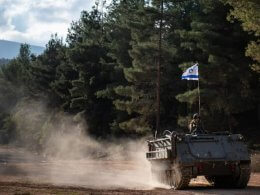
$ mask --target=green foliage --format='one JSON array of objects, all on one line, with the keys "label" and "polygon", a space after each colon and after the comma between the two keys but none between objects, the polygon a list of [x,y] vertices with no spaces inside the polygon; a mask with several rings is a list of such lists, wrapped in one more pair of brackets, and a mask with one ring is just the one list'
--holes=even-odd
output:
[{"label": "green foliage", "polygon": [[107,55],[107,49],[105,45],[104,32],[100,13],[95,9],[91,12],[82,12],[81,19],[77,22],[72,24],[72,28],[70,29],[67,41],[70,43],[69,48],[69,57],[71,61],[73,70],[76,70],[77,76],[71,82],[72,88],[69,90],[71,98],[70,109],[75,113],[80,113],[84,115],[87,123],[89,132],[95,135],[99,136],[103,135],[104,136],[109,133],[109,124],[111,121],[111,115],[112,102],[109,100],[97,97],[98,91],[105,89],[107,84],[110,82],[109,71],[104,65],[102,61],[108,61],[111,59]]},{"label": "green foliage", "polygon": [[[130,41],[132,47],[129,51],[130,56],[132,59],[132,65],[123,69],[125,78],[129,84],[126,86],[120,86],[114,91],[120,96],[125,97],[125,99],[115,101],[115,105],[117,109],[128,112],[128,114],[132,115],[130,119],[119,124],[120,128],[126,131],[135,131],[135,130],[144,132],[151,131],[152,127],[151,125],[154,118],[155,112],[155,91],[150,89],[155,88],[156,72],[155,73],[156,67],[154,55],[158,55],[158,47],[156,43],[156,38],[154,37],[156,29],[154,27],[155,22],[153,19],[153,15],[149,14],[148,10],[141,4],[137,3],[138,10],[136,12],[134,18],[128,18],[126,22],[131,31],[131,43]],[[138,129],[135,125],[139,126]],[[137,123],[134,125],[132,124]]]},{"label": "green foliage", "polygon": [[231,5],[233,8],[230,12],[228,18],[232,23],[236,19],[242,22],[243,29],[251,34],[255,34],[255,37],[248,45],[246,52],[246,56],[248,56],[252,58],[255,62],[256,63],[252,64],[252,69],[257,72],[260,73],[260,42],[259,38],[260,34],[260,1],[256,0],[242,0],[238,1],[234,0],[221,0],[227,4]]},{"label": "green foliage", "polygon": [[[72,23],[65,43],[57,35],[53,35],[47,44],[44,52],[38,56],[31,55],[29,46],[25,44],[21,45],[19,56],[0,67],[0,143],[7,143],[11,140],[15,139],[22,143],[27,143],[36,150],[40,150],[53,130],[58,127],[54,124],[61,113],[67,113],[84,119],[89,127],[85,130],[92,135],[99,137],[122,136],[138,136],[153,132],[155,128],[156,104],[156,87],[158,59],[161,59],[161,112],[161,129],[186,129],[192,114],[198,110],[198,98],[197,81],[181,81],[181,72],[198,61],[200,76],[202,117],[206,130],[235,130],[239,131],[248,126],[249,120],[251,130],[257,126],[258,118],[251,115],[260,115],[256,108],[259,103],[259,42],[259,5],[258,1],[208,0],[164,1],[162,14],[160,0],[152,0],[148,1],[138,0],[120,1],[114,0],[108,8],[107,12],[102,14],[95,7],[91,12],[83,11],[79,20]],[[161,48],[159,48],[160,31],[161,33]]]},{"label": "green foliage", "polygon": [[[61,38],[60,40],[57,35],[53,35],[48,43],[47,43],[45,51],[34,60],[32,62],[30,69],[30,75],[31,85],[30,83],[31,94],[35,96],[39,96],[44,99],[48,102],[50,106],[57,107],[64,107],[64,103],[65,105],[69,99],[68,97],[69,91],[68,91],[71,86],[68,80],[74,78],[73,71],[71,65],[68,64],[67,50]],[[67,78],[64,77],[67,76]]]},{"label": "green foliage", "polygon": [[14,140],[16,137],[15,131],[16,127],[16,125],[11,116],[7,114],[1,113],[0,116],[0,144],[7,144]]},{"label": "green foliage", "polygon": [[[253,75],[248,67],[250,61],[246,59],[243,53],[243,49],[246,45],[248,38],[244,32],[239,27],[237,23],[229,24],[226,20],[226,16],[228,13],[228,7],[224,6],[219,2],[215,1],[201,1],[199,13],[197,12],[191,24],[191,30],[179,32],[186,42],[196,43],[196,47],[191,50],[194,56],[200,63],[199,63],[201,87],[202,109],[202,113],[207,122],[212,117],[216,119],[221,119],[220,115],[225,115],[228,119],[226,124],[221,123],[222,127],[221,129],[233,128],[236,124],[233,115],[253,108],[254,104],[253,101],[255,97],[253,86],[250,86],[251,80]],[[196,89],[177,96],[177,99],[183,102],[187,102],[190,104],[196,104],[198,101],[196,93]],[[190,44],[184,44],[185,46]],[[239,105],[245,105],[242,107]]]}]

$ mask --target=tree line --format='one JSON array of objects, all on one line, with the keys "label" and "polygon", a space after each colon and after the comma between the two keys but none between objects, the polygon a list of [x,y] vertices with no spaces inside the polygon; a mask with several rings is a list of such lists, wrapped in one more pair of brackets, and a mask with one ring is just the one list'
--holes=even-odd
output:
[{"label": "tree line", "polygon": [[[27,132],[33,132],[34,143],[40,143],[46,132],[49,124],[59,111],[86,119],[87,130],[91,135],[104,138],[114,136],[139,136],[152,133],[156,127],[156,94],[157,64],[159,58],[161,63],[160,108],[161,129],[187,129],[188,122],[193,114],[198,111],[198,101],[197,82],[180,80],[183,71],[194,64],[199,63],[201,98],[201,115],[203,120],[204,128],[210,131],[230,130],[234,132],[247,131],[252,131],[258,128],[260,112],[259,91],[260,55],[259,38],[260,33],[259,26],[259,0],[162,0],[113,0],[105,12],[100,12],[96,6],[90,11],[82,11],[80,19],[72,22],[65,42],[56,35],[52,36],[42,54],[38,56],[31,54],[30,47],[26,44],[21,45],[19,56],[12,60],[7,64],[1,66],[0,77],[0,108],[0,134],[1,142],[7,143],[19,134],[21,138]],[[30,127],[18,127],[15,120],[27,113],[22,111],[24,104],[34,104],[36,100],[44,101],[47,108],[56,111],[48,116],[39,116],[37,130],[23,130]],[[161,37],[161,47],[158,47],[158,42]]]}]

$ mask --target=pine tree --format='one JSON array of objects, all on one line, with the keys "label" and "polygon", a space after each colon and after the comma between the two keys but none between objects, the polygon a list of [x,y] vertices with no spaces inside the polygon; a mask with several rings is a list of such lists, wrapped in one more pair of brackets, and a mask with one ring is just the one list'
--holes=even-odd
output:
[{"label": "pine tree", "polygon": [[234,0],[222,0],[222,2],[224,2],[230,5],[234,8],[230,11],[230,16],[229,14],[228,19],[233,23],[235,18],[242,22],[243,29],[251,34],[254,34],[255,38],[253,38],[247,46],[246,55],[252,58],[255,62],[252,66],[252,69],[259,73],[260,73],[260,38],[259,40],[260,32],[260,27],[259,23],[260,17],[260,1],[256,0],[242,0],[238,1]]},{"label": "pine tree", "polygon": [[[224,130],[231,129],[238,124],[233,115],[243,112],[252,108],[254,104],[255,98],[251,85],[253,76],[248,66],[251,61],[244,56],[243,49],[249,39],[237,23],[231,24],[225,19],[229,10],[229,6],[224,6],[221,2],[210,0],[205,1],[199,1],[199,10],[195,12],[191,25],[191,30],[179,32],[183,39],[183,47],[195,56],[190,61],[186,61],[187,65],[199,61],[202,105],[202,114],[206,122],[206,126],[211,130]],[[198,95],[196,87],[194,89],[177,96],[179,101],[188,103],[195,106],[192,109],[197,110]]]},{"label": "pine tree", "polygon": [[44,98],[53,106],[58,106],[59,104],[59,99],[53,88],[53,83],[57,82],[58,78],[59,80],[57,70],[64,61],[66,61],[66,47],[63,43],[62,39],[58,38],[57,34],[53,35],[47,44],[43,54],[40,55],[32,61],[30,68],[31,89],[31,93],[35,96],[39,96],[44,99]]},{"label": "pine tree", "polygon": [[87,123],[89,132],[94,135],[99,136],[105,135],[109,133],[109,125],[112,119],[111,113],[112,105],[111,100],[99,98],[96,96],[98,91],[105,89],[110,80],[107,70],[104,67],[102,61],[107,61],[107,50],[104,42],[103,29],[100,12],[94,8],[91,12],[82,11],[80,21],[73,23],[68,35],[69,53],[70,58],[73,68],[77,73],[77,78],[72,81],[72,87],[70,90],[71,98],[70,108],[72,112],[77,113],[84,117]]},{"label": "pine tree", "polygon": [[[158,46],[159,38],[159,29],[158,25],[161,18],[160,7],[160,2],[154,2],[153,6],[149,2],[139,1],[122,2],[121,9],[127,9],[127,14],[124,15],[124,26],[130,30],[131,34],[131,39],[129,47],[129,54],[131,58],[131,66],[127,63],[121,67],[123,67],[124,76],[128,83],[128,85],[121,84],[115,88],[115,92],[120,96],[114,102],[117,109],[127,112],[129,116],[129,119],[123,122],[119,123],[119,127],[125,131],[143,133],[149,132],[153,129],[155,129],[156,99],[156,92],[157,64],[159,57],[159,50]],[[165,44],[162,49],[162,56],[166,59],[170,54]],[[163,65],[167,64],[167,60],[161,63]]]},{"label": "pine tree", "polygon": [[76,79],[78,74],[77,73],[73,68],[71,61],[70,61],[67,48],[63,48],[65,49],[60,54],[64,56],[63,57],[60,62],[60,63],[56,68],[56,73],[55,80],[54,80],[50,83],[50,87],[53,92],[55,93],[55,97],[59,108],[66,112],[70,112],[70,105],[72,97],[71,98],[70,90],[73,86],[72,85],[72,81]]},{"label": "pine tree", "polygon": [[[155,98],[157,74],[157,68],[159,32],[158,25],[161,17],[161,1],[147,2],[145,5],[143,1],[128,1],[114,2],[110,8],[107,25],[110,33],[108,34],[109,44],[109,54],[114,60],[114,77],[113,84],[99,94],[111,98],[114,102],[117,111],[115,111],[116,118],[112,125],[112,129],[119,131],[121,129],[128,133],[140,132],[143,133],[155,128],[155,120],[156,102]],[[177,53],[178,49],[180,48],[178,39],[172,29],[181,29],[187,26],[187,17],[183,17],[191,7],[193,2],[185,3],[185,6],[181,7],[182,3],[178,2],[173,3],[164,0],[164,15],[163,24],[166,28],[163,28],[162,51],[161,88],[160,92],[161,96],[161,112],[160,110],[162,128],[170,129],[176,127],[177,116],[180,108],[183,107],[177,101],[175,97],[179,92],[181,84],[179,77],[181,73],[177,65],[187,57],[180,57],[181,52]],[[128,71],[133,70],[142,69],[138,74],[143,74],[137,78],[132,79],[127,77]],[[149,101],[154,107],[148,111],[141,112],[143,105],[150,106],[145,103],[141,103],[141,101]],[[145,27],[147,34],[142,35]],[[133,66],[135,60],[139,63]],[[128,74],[135,75],[135,71]],[[138,96],[143,98],[139,102]],[[143,52],[139,57],[138,52]],[[150,80],[143,82],[141,79]],[[142,57],[146,57],[142,62]],[[137,84],[138,81],[143,84]]]},{"label": "pine tree", "polygon": [[[108,71],[109,76],[110,74],[110,82],[106,87],[106,88],[97,92],[98,97],[108,99],[113,102],[113,122],[109,125],[114,135],[121,135],[124,133],[119,126],[120,123],[131,118],[126,111],[121,110],[117,109],[115,105],[117,101],[122,99],[122,97],[116,93],[118,86],[127,86],[129,82],[125,79],[124,72],[124,68],[129,68],[132,64],[132,60],[129,54],[129,50],[132,48],[131,43],[131,31],[128,26],[127,22],[134,14],[137,8],[137,1],[113,1],[109,7],[108,14],[106,18],[104,27],[105,29],[106,43],[105,43],[108,50],[107,56],[110,58],[102,64]],[[129,131],[127,134],[129,135]]]}]

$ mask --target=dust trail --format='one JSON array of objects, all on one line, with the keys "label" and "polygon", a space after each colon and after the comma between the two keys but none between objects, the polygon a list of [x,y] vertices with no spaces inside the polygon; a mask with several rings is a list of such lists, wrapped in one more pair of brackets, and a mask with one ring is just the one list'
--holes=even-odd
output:
[{"label": "dust trail", "polygon": [[144,140],[135,141],[125,140],[118,140],[117,143],[99,142],[92,139],[87,135],[83,135],[74,130],[73,133],[65,133],[59,138],[55,137],[48,146],[46,152],[52,154],[48,161],[53,163],[49,165],[50,177],[51,182],[57,184],[71,184],[99,188],[110,187],[143,188],[150,188],[154,185],[151,180],[150,173],[150,164],[145,158],[145,149]]},{"label": "dust trail", "polygon": [[[13,153],[14,161],[1,168],[0,173],[11,177],[15,177],[22,181],[36,182],[63,185],[72,185],[99,188],[116,188],[149,189],[156,187],[164,187],[157,183],[153,182],[151,179],[150,163],[145,159],[146,143],[145,139],[134,140],[126,139],[115,139],[112,141],[98,141],[92,138],[86,132],[87,126],[82,119],[75,120],[75,117],[58,112],[48,110],[42,103],[30,101],[30,104],[22,103],[14,114],[17,127],[21,128],[19,132],[20,133],[19,142],[34,149],[42,151],[36,155],[32,152],[24,152],[20,154]],[[40,147],[35,147],[36,143],[40,143]],[[12,172],[5,171],[9,168],[13,170]]]}]

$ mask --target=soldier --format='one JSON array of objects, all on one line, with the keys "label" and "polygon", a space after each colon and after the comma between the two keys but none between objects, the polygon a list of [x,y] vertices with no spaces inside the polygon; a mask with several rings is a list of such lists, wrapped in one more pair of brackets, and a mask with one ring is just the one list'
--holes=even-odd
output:
[{"label": "soldier", "polygon": [[204,131],[202,127],[200,119],[200,115],[197,113],[196,112],[193,116],[193,118],[190,123],[189,126],[190,133],[198,134],[203,133],[204,133]]}]

